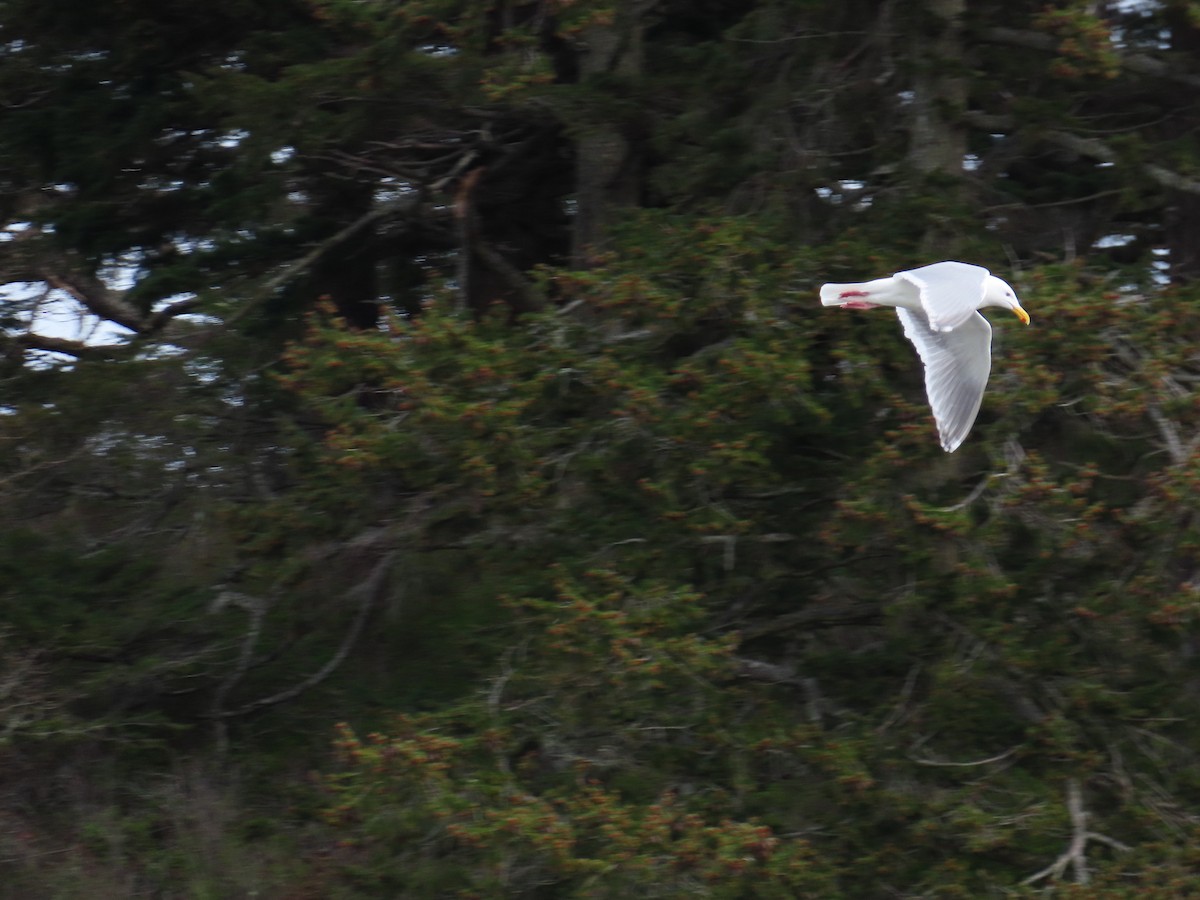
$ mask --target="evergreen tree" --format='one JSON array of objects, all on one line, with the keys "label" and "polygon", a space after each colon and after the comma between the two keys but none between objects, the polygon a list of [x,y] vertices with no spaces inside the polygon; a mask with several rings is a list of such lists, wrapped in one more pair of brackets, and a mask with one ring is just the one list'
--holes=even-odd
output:
[{"label": "evergreen tree", "polygon": [[[1067,895],[1176,897],[1195,890],[1196,368],[1196,4],[755,1],[354,3],[337,0],[96,5],[0,0],[4,399],[0,411],[0,559],[7,859],[22,860],[14,895],[153,892],[166,896],[308,893],[353,896],[987,896],[1058,887]],[[952,457],[937,449],[913,353],[890,315],[844,316],[816,305],[820,282],[874,277],[939,258],[968,258],[1010,278],[1035,320],[1029,331],[998,325],[992,381],[973,437]],[[125,336],[86,340],[47,331],[45,311],[71,305]],[[74,783],[70,820],[28,812]],[[294,806],[239,829],[247,810],[283,794]],[[198,861],[196,835],[218,847],[219,866]]]}]

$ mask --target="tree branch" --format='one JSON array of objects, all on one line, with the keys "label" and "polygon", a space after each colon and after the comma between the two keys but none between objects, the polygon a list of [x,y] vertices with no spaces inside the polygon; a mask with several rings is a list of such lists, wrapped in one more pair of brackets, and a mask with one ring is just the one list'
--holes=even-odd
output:
[{"label": "tree branch", "polygon": [[156,332],[167,326],[175,317],[190,312],[200,304],[200,298],[196,296],[173,302],[153,313],[145,323],[145,332]]},{"label": "tree branch", "polygon": [[213,718],[224,719],[240,717],[267,707],[288,701],[328,678],[343,662],[355,644],[362,631],[370,612],[383,593],[396,551],[392,551],[381,557],[365,580],[349,591],[347,596],[359,595],[359,607],[335,654],[319,669],[292,687],[269,696],[251,702],[232,710],[214,709],[210,714]]},{"label": "tree branch", "polygon": [[[1169,80],[1195,88],[1200,88],[1200,75],[1178,71],[1162,60],[1141,54],[1129,54],[1119,53],[1118,57],[1122,68],[1132,73]],[[1051,53],[1058,52],[1060,43],[1050,35],[1043,33],[996,26],[982,29],[977,33],[987,40]]]},{"label": "tree branch", "polygon": [[[1099,139],[1082,137],[1069,132],[1052,129],[1038,132],[1039,136],[1050,142],[1087,157],[1114,164],[1121,162],[1119,155]],[[1150,178],[1165,187],[1184,192],[1200,195],[1200,182],[1153,163],[1144,163],[1141,168]],[[975,127],[995,131],[1013,131],[1018,127],[1013,116],[989,114],[978,111],[969,111],[963,114],[963,121]]]},{"label": "tree branch", "polygon": [[1088,825],[1089,814],[1083,804],[1079,780],[1071,778],[1066,783],[1066,805],[1072,828],[1072,836],[1067,849],[1053,863],[1022,881],[1022,885],[1029,885],[1046,878],[1055,881],[1062,877],[1068,866],[1073,866],[1076,884],[1087,885],[1091,878],[1086,859],[1086,848],[1089,841],[1096,841],[1121,851],[1131,850],[1129,846],[1115,839],[1089,830]]},{"label": "tree branch", "polygon": [[769,621],[752,624],[740,630],[742,642],[797,627],[833,627],[841,625],[861,624],[879,621],[882,616],[880,605],[874,602],[851,601],[843,603],[833,604],[821,604],[777,617]]},{"label": "tree branch", "polygon": [[[146,314],[125,300],[125,291],[112,289],[99,278],[89,272],[86,265],[75,253],[62,251],[37,234],[21,237],[9,244],[15,245],[0,273],[0,282],[42,282],[51,290],[63,291],[94,316],[121,326],[138,335],[144,335],[161,330],[175,317],[192,309],[199,304],[199,298],[189,298],[172,303],[152,314]],[[39,347],[78,356],[83,355],[65,346]]]},{"label": "tree branch", "polygon": [[512,289],[519,299],[520,309],[534,311],[543,309],[545,305],[544,299],[520,270],[509,262],[485,241],[476,238],[469,250],[489,269],[498,276]]},{"label": "tree branch", "polygon": [[[382,204],[366,213],[337,232],[317,244],[301,258],[289,264],[262,284],[256,297],[260,300],[267,298],[303,274],[330,251],[356,236],[369,225],[394,217],[411,213],[419,204],[419,198],[407,198]],[[230,317],[230,321],[235,321],[253,307],[255,303],[246,303],[235,315]]]},{"label": "tree branch", "polygon": [[112,359],[128,352],[129,346],[122,344],[90,345],[84,342],[27,332],[16,336],[0,336],[0,340],[9,347],[25,350],[45,351],[64,354],[79,359]]},{"label": "tree branch", "polygon": [[243,639],[237,662],[234,668],[218,686],[211,705],[211,714],[215,724],[218,754],[223,755],[228,745],[224,706],[226,698],[230,692],[245,676],[252,664],[254,651],[261,636],[263,620],[268,609],[268,603],[263,599],[232,591],[222,591],[210,606],[209,613],[217,612],[232,604],[246,609],[250,620],[248,629]]},{"label": "tree branch", "polygon": [[123,326],[137,333],[142,333],[146,326],[144,317],[133,307],[127,303],[98,279],[76,273],[66,275],[47,269],[42,270],[41,279],[52,288],[64,291],[96,316]]},{"label": "tree branch", "polygon": [[993,764],[1004,761],[1016,753],[1019,748],[1015,746],[995,756],[982,759],[969,761],[940,761],[927,758],[909,757],[912,761],[918,764],[933,767],[975,767]]},{"label": "tree branch", "polygon": [[753,680],[776,684],[796,684],[800,683],[794,668],[790,665],[771,663],[766,661],[743,657],[733,657],[735,675]]}]

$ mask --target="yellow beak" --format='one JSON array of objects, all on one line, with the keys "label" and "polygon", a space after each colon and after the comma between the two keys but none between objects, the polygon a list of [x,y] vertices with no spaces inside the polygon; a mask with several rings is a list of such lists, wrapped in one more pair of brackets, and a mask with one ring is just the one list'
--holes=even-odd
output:
[{"label": "yellow beak", "polygon": [[1030,325],[1030,317],[1026,311],[1021,306],[1017,305],[1012,312],[1026,325]]}]

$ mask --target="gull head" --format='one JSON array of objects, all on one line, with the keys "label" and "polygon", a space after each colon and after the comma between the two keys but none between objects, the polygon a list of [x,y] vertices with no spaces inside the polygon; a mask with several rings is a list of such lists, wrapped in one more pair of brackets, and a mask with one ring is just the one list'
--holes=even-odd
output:
[{"label": "gull head", "polygon": [[1003,280],[993,275],[988,275],[985,280],[983,301],[980,306],[993,306],[1011,310],[1026,326],[1031,322],[1028,314],[1021,306],[1011,286]]}]

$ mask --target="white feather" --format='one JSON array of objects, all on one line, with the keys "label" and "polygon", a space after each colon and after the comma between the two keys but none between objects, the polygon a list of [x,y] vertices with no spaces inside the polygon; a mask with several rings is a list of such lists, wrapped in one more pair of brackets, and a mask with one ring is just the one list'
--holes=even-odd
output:
[{"label": "white feather", "polygon": [[907,281],[918,288],[921,305],[932,328],[937,331],[951,331],[966,322],[978,309],[984,298],[986,280],[991,273],[985,268],[965,263],[947,261],[897,273],[894,277]]},{"label": "white feather", "polygon": [[970,432],[978,413],[990,372],[991,326],[977,310],[984,306],[999,306],[1011,310],[1028,325],[1029,317],[1020,306],[1010,286],[983,267],[955,261],[946,261],[896,273],[892,276],[861,283],[825,284],[819,292],[823,305],[859,309],[882,305],[896,308],[906,336],[914,344],[924,365],[927,396],[936,422],[942,447],[949,453],[957,449]]},{"label": "white feather", "polygon": [[952,330],[935,331],[922,313],[898,307],[898,314],[906,336],[915,346],[924,364],[926,392],[937,425],[942,448],[951,453],[965,440],[977,416],[990,372],[990,347],[992,330],[986,319],[973,309],[967,321]]}]

